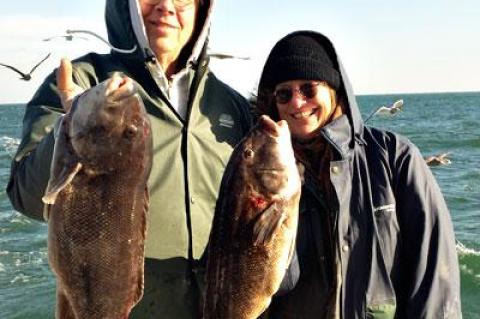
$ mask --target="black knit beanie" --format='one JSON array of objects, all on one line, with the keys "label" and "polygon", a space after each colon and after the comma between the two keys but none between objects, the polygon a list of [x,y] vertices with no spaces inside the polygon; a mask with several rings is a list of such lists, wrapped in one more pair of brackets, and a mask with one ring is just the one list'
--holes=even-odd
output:
[{"label": "black knit beanie", "polygon": [[263,86],[270,89],[274,89],[276,85],[282,82],[293,80],[319,80],[326,81],[333,89],[338,90],[340,86],[340,75],[334,62],[318,39],[314,38],[305,32],[295,32],[284,37],[274,46],[268,58],[263,71],[260,83]]}]

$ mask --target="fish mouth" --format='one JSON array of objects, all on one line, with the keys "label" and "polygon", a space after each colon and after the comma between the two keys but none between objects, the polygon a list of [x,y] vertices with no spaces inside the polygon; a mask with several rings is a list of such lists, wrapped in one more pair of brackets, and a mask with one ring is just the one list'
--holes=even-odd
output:
[{"label": "fish mouth", "polygon": [[268,116],[266,115],[262,115],[259,119],[258,123],[259,123],[264,132],[275,138],[279,137],[281,134],[281,132],[284,128],[284,122],[280,123],[281,121],[277,123]]},{"label": "fish mouth", "polygon": [[106,94],[108,101],[113,103],[117,103],[129,98],[137,93],[137,90],[134,83],[132,79],[128,77],[119,77],[115,76],[107,86],[105,94]]},{"label": "fish mouth", "polygon": [[254,170],[258,173],[276,173],[280,172],[284,170],[284,167],[270,167],[266,168],[265,167],[261,168],[258,168]]}]

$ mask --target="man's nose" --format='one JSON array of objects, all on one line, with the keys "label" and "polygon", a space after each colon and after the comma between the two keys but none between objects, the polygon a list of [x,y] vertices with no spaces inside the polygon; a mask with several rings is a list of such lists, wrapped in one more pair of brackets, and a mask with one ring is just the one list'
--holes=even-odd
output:
[{"label": "man's nose", "polygon": [[174,0],[159,0],[155,7],[155,11],[156,10],[167,12],[175,12]]}]

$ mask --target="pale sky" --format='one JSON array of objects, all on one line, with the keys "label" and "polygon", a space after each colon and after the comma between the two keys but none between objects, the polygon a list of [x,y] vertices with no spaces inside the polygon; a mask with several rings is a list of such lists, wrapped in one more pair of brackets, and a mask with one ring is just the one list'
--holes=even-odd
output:
[{"label": "pale sky", "polygon": [[[402,93],[480,91],[480,0],[431,0],[409,1],[367,0],[324,1],[320,0],[216,0],[216,8],[213,21],[210,43],[212,51],[251,57],[249,61],[237,60],[212,60],[212,67],[219,77],[244,94],[248,94],[256,85],[268,52],[276,41],[288,33],[301,29],[310,29],[324,33],[333,41],[348,73],[356,94],[377,94]],[[0,66],[0,103],[27,102],[43,80],[57,65],[61,57],[75,58],[90,51],[108,52],[108,48],[96,39],[69,41],[59,39],[46,42],[41,39],[64,34],[66,29],[88,29],[106,36],[104,21],[104,0],[67,1],[63,0],[37,0],[5,1],[0,3],[0,62],[13,65],[24,71],[29,71],[32,66],[49,52],[53,55],[34,72],[32,81],[27,82],[19,80],[17,74]]]}]

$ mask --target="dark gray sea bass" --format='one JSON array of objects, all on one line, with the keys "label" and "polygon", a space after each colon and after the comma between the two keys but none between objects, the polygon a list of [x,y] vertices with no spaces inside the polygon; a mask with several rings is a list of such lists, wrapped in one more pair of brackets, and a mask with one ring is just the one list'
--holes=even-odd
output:
[{"label": "dark gray sea bass", "polygon": [[57,130],[50,180],[43,200],[46,204],[45,217],[48,221],[48,244],[50,265],[57,278],[57,301],[56,318],[61,319],[127,319],[132,308],[143,296],[143,276],[144,246],[148,200],[147,181],[151,166],[152,152],[150,124],[143,104],[137,95],[135,86],[131,79],[115,75],[110,79],[83,93],[62,120]]},{"label": "dark gray sea bass", "polygon": [[253,319],[261,315],[270,303],[272,295],[278,290],[289,263],[295,242],[298,218],[298,209],[301,185],[299,174],[296,166],[287,123],[283,121],[276,123],[264,115],[249,134],[235,149],[227,166],[222,182],[209,243],[206,280],[207,284],[204,308],[204,319]]}]

